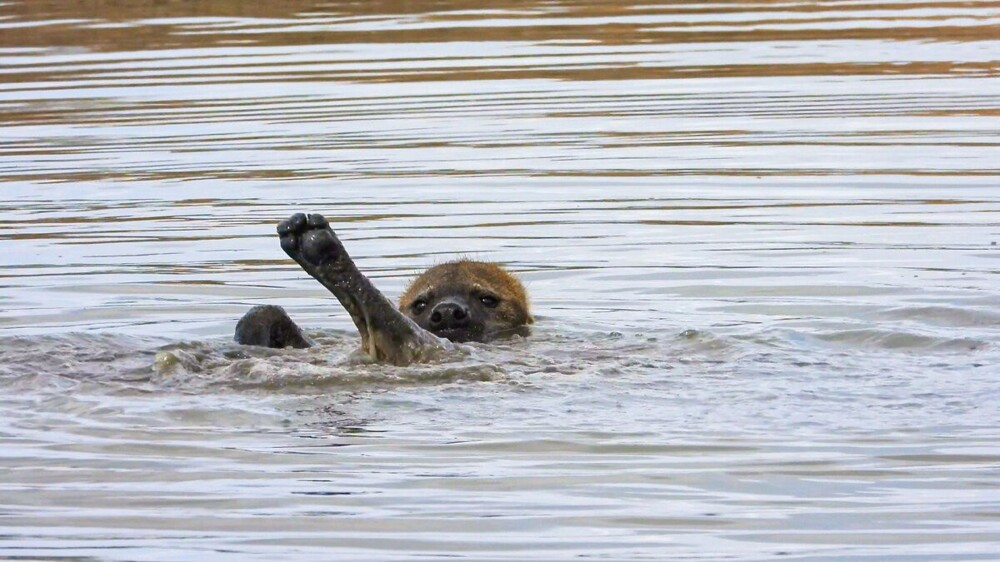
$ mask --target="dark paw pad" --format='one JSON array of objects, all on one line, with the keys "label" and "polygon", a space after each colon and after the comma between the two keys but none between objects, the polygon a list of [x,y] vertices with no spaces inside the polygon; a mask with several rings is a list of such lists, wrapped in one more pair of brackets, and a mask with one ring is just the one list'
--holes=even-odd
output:
[{"label": "dark paw pad", "polygon": [[301,253],[304,260],[309,264],[318,266],[335,261],[340,256],[340,243],[333,232],[327,227],[322,229],[312,229],[308,230],[302,235],[301,244]]},{"label": "dark paw pad", "polygon": [[313,214],[307,215],[298,213],[279,223],[277,228],[282,249],[291,257],[302,265],[314,267],[334,262],[342,253],[341,244],[334,233],[330,228],[327,220],[320,214]]}]

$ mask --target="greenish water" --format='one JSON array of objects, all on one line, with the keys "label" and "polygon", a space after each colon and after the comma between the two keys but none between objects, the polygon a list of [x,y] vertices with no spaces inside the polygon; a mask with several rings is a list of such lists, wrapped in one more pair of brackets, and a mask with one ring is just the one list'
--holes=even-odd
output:
[{"label": "greenish water", "polygon": [[[995,560],[1000,552],[1000,166],[1000,9],[992,2],[748,2],[744,3],[474,2],[88,2],[0,3],[0,558],[37,560],[655,560]],[[296,210],[324,212],[364,271],[393,299],[422,268],[457,256],[501,261],[526,281],[538,321],[531,338],[465,347],[443,362],[402,368],[367,364],[354,355],[358,336],[338,303],[280,252],[273,226]],[[307,351],[252,350],[229,343],[234,323],[250,305],[278,303],[324,345]]]}]

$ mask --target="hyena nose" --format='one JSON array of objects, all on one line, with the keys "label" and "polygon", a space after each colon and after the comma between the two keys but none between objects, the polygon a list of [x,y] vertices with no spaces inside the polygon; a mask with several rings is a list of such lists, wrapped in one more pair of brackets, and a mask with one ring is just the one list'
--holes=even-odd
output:
[{"label": "hyena nose", "polygon": [[465,327],[469,324],[469,315],[467,307],[462,303],[449,300],[441,302],[434,307],[430,316],[430,324],[432,329],[449,329]]}]

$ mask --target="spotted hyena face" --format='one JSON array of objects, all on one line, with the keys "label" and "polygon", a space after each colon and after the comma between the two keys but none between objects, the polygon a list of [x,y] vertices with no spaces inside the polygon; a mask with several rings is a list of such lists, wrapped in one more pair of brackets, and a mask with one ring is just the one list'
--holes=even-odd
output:
[{"label": "spotted hyena face", "polygon": [[493,263],[461,260],[435,266],[415,279],[400,299],[399,309],[420,326],[440,337],[458,342],[475,341],[486,341],[499,337],[525,332],[527,325],[533,322],[523,284],[500,266]]}]

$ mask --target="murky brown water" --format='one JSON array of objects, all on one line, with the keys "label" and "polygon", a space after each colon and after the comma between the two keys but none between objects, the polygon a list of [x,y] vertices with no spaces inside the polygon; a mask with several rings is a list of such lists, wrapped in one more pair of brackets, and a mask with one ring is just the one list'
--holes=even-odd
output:
[{"label": "murky brown water", "polygon": [[[0,3],[0,558],[48,560],[674,560],[997,560],[1000,555],[1000,7],[996,2],[492,2],[135,2],[31,0]],[[393,298],[413,272],[464,254],[506,263],[528,283],[540,321],[531,339],[467,347],[443,363],[400,368],[364,364],[351,355],[357,340],[345,312],[281,252],[273,231],[276,221],[300,209],[325,212],[365,271]],[[250,305],[279,303],[325,344],[308,351],[247,350],[228,342],[235,321]]]}]

